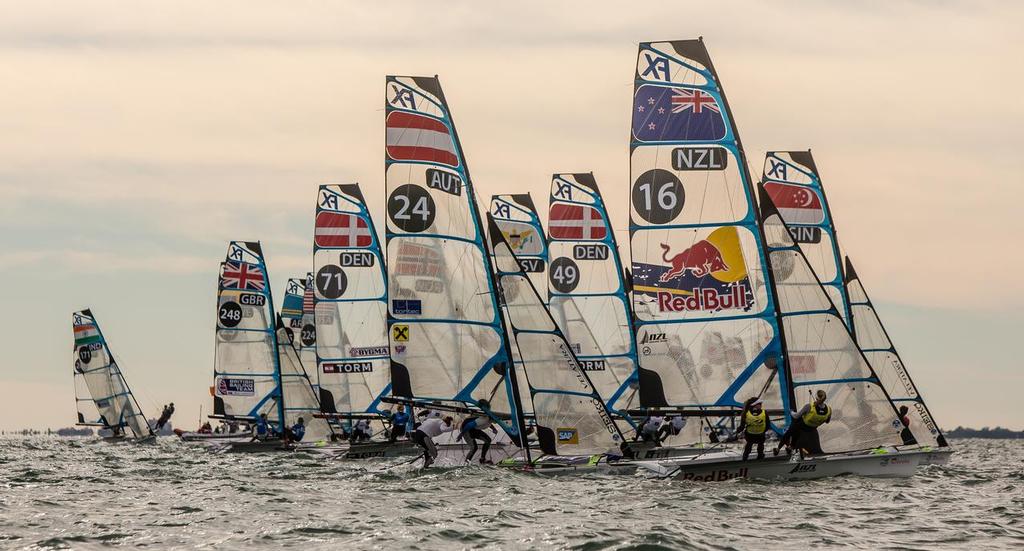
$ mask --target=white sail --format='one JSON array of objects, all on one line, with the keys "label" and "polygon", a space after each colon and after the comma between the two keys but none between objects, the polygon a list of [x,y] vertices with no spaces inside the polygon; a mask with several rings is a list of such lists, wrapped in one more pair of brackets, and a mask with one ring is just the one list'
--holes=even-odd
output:
[{"label": "white sail", "polygon": [[794,403],[801,404],[810,402],[815,391],[824,389],[833,412],[831,422],[818,428],[822,449],[829,453],[860,450],[902,444],[899,434],[901,426],[893,406],[870,364],[860,350],[827,293],[800,248],[793,240],[786,225],[762,186],[761,202],[763,225],[782,323],[787,363],[787,375],[791,378]]},{"label": "white sail", "polygon": [[102,426],[120,433],[126,429],[136,438],[142,438],[153,433],[112,354],[110,349],[91,310],[87,309],[73,313],[74,352],[74,371],[78,424]]},{"label": "white sail", "polygon": [[516,256],[521,267],[537,289],[545,289],[548,259],[548,247],[539,216],[531,196],[527,194],[493,195],[491,201],[490,212],[500,230]]},{"label": "white sail", "polygon": [[511,363],[503,322],[499,311],[491,266],[474,190],[447,102],[437,78],[388,76],[386,86],[386,180],[389,331],[391,351],[392,395],[402,399],[484,407],[515,442],[523,429],[507,419],[522,419],[515,410],[520,397],[506,376]]},{"label": "white sail", "polygon": [[562,455],[621,454],[622,436],[600,396],[534,287],[520,265],[504,235],[489,216],[491,241],[507,326],[516,355],[515,374],[524,378],[532,400],[533,421],[541,451],[547,455]]},{"label": "white sail", "polygon": [[631,421],[626,411],[639,405],[637,374],[637,354],[627,286],[612,225],[595,178],[591,173],[553,174],[549,203],[549,248],[552,259],[547,285],[552,314],[597,390],[613,413]]},{"label": "white sail", "polygon": [[[735,125],[719,79],[702,40],[640,43],[632,104],[630,222],[633,287],[633,310],[636,316],[641,407],[684,408],[700,415],[725,408],[735,412],[748,397],[761,395],[769,410],[788,410],[789,396],[785,391],[778,323],[773,296],[765,271],[765,251],[759,227],[753,188]],[[695,436],[691,433],[675,442],[682,443]]]},{"label": "white sail", "polygon": [[319,381],[322,412],[334,414],[376,414],[380,412],[380,398],[388,393],[390,376],[389,371],[385,267],[375,227],[358,185],[325,184],[319,187],[314,240],[314,273],[310,290],[315,316],[315,330],[311,336],[315,341],[317,377]]},{"label": "white sail", "polygon": [[260,243],[235,241],[229,244],[227,256],[221,267],[218,291],[214,376],[214,415],[225,417],[254,418],[265,412],[270,420],[277,421],[283,419],[283,405],[279,398],[280,369],[278,363],[278,340],[275,335],[275,318],[268,277]]},{"label": "white sail", "polygon": [[319,389],[315,376],[316,363],[315,350],[315,342],[309,342],[307,329],[307,339],[303,341],[304,311],[303,305],[306,292],[306,279],[292,278],[288,280],[280,314],[281,322],[276,331],[279,358],[281,384],[285,415],[285,426],[292,427],[301,417],[306,428],[304,439],[308,441],[324,440],[330,437],[333,432],[326,420],[313,416],[320,413]]}]

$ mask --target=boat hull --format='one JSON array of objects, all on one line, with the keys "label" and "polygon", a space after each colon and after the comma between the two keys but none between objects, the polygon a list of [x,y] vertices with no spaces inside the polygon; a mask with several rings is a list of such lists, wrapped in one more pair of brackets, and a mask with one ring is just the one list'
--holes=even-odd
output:
[{"label": "boat hull", "polygon": [[192,443],[212,444],[234,442],[244,442],[252,439],[251,433],[206,433],[179,431],[174,432],[182,441]]},{"label": "boat hull", "polygon": [[804,480],[849,475],[878,478],[904,478],[913,476],[925,453],[916,451],[879,454],[843,454],[803,458],[771,457],[760,460],[745,461],[731,454],[710,458],[697,458],[652,464],[640,462],[640,468],[659,477],[685,481],[704,482],[719,482],[737,479],[761,479]]},{"label": "boat hull", "polygon": [[932,449],[925,452],[921,460],[921,466],[932,465],[945,465],[949,463],[954,452],[954,450],[949,448],[943,448],[941,449]]}]

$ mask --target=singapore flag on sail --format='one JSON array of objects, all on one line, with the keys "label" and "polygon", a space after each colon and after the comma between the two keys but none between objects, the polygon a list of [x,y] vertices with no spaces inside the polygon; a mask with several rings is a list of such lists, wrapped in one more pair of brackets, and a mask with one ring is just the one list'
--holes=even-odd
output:
[{"label": "singapore flag on sail", "polygon": [[443,164],[455,167],[459,165],[455,145],[448,127],[438,119],[414,113],[402,111],[392,111],[386,118],[386,153],[394,160],[409,160]]},{"label": "singapore flag on sail", "polygon": [[786,184],[775,182],[766,182],[763,186],[782,217],[784,222],[788,224],[820,224],[824,222],[824,211],[818,194],[812,189],[805,186]]}]

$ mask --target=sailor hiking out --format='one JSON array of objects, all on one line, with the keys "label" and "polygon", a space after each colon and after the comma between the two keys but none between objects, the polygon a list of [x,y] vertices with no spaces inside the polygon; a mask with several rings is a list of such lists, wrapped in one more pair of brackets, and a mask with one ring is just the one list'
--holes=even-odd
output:
[{"label": "sailor hiking out", "polygon": [[649,416],[644,419],[634,438],[634,441],[640,439],[644,442],[654,442],[656,446],[660,446],[660,441],[659,434],[661,427],[664,422],[664,417],[660,416]]},{"label": "sailor hiking out", "polygon": [[785,433],[780,441],[779,446],[775,448],[774,453],[778,454],[781,447],[785,444],[788,453],[793,447],[808,455],[819,455],[824,453],[821,448],[818,427],[831,421],[832,409],[826,403],[827,396],[824,390],[818,390],[814,401],[806,405],[795,415],[789,428]]},{"label": "sailor hiking out", "polygon": [[[479,460],[481,464],[488,464],[492,463],[488,458],[488,454],[492,441],[490,436],[483,431],[489,428],[493,434],[497,435],[497,430],[493,425],[491,418],[486,415],[472,416],[465,419],[462,424],[456,442],[465,439],[470,446],[470,450],[466,458],[467,463],[472,460],[478,450],[477,441],[479,440],[483,442],[482,452]],[[489,402],[483,399],[478,402],[481,409],[485,410],[489,409]]]},{"label": "sailor hiking out", "polygon": [[429,416],[417,427],[412,436],[412,440],[418,445],[424,449],[424,467],[429,467],[437,457],[438,453],[434,443],[433,438],[454,430],[453,419],[450,415],[442,418],[427,415]]}]

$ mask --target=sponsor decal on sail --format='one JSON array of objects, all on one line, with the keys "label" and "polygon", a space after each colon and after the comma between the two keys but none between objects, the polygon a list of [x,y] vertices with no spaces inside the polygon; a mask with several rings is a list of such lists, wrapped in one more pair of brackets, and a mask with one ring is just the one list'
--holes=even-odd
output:
[{"label": "sponsor decal on sail", "polygon": [[673,244],[661,243],[663,264],[653,264],[634,262],[634,290],[639,298],[654,302],[655,307],[662,312],[748,310],[753,306],[753,295],[736,227],[729,226],[717,229],[707,236],[681,249]]},{"label": "sponsor decal on sail", "polygon": [[234,395],[241,396],[255,396],[255,386],[254,379],[248,378],[230,378],[222,377],[217,379],[216,386],[217,394],[224,396],[230,396]]}]

